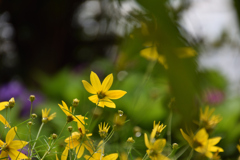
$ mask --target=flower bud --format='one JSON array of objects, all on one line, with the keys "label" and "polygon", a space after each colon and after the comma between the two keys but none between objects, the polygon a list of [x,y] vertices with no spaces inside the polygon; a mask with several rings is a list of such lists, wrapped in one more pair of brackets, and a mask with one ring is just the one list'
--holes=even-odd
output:
[{"label": "flower bud", "polygon": [[9,107],[12,108],[14,107],[15,103],[15,99],[12,97],[9,101]]},{"label": "flower bud", "polygon": [[37,115],[34,113],[31,115],[33,119],[37,118]]},{"label": "flower bud", "polygon": [[56,139],[57,138],[57,134],[53,133],[52,136],[53,139]]},{"label": "flower bud", "polygon": [[71,126],[69,126],[68,129],[69,132],[72,132],[73,127]]},{"label": "flower bud", "polygon": [[32,125],[32,121],[29,121],[28,124],[30,127]]},{"label": "flower bud", "polygon": [[30,95],[29,99],[32,103],[35,99],[35,95]]},{"label": "flower bud", "polygon": [[73,98],[73,107],[77,107],[79,103],[79,101],[76,97],[74,100]]},{"label": "flower bud", "polygon": [[128,143],[135,143],[135,140],[131,137],[130,136],[127,140]]},{"label": "flower bud", "polygon": [[43,117],[42,119],[42,123],[47,123],[48,122],[48,118],[47,117]]},{"label": "flower bud", "polygon": [[172,146],[173,150],[174,150],[178,149],[179,145],[177,143],[173,143]]}]

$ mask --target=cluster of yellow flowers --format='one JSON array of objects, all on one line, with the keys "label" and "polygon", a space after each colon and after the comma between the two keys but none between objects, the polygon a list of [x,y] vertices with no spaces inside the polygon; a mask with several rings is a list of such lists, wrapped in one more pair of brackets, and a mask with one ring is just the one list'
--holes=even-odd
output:
[{"label": "cluster of yellow flowers", "polygon": [[[64,139],[65,147],[61,155],[61,160],[85,158],[87,160],[116,160],[119,156],[121,160],[127,160],[135,142],[133,138],[129,137],[126,143],[130,144],[128,150],[128,154],[122,153],[120,157],[118,153],[115,153],[104,155],[104,149],[105,145],[113,135],[115,128],[123,125],[126,121],[126,117],[120,109],[114,117],[114,126],[109,134],[109,130],[111,126],[104,122],[98,125],[99,130],[99,134],[102,139],[96,146],[91,138],[92,135],[86,127],[91,125],[86,123],[87,117],[85,116],[75,114],[75,109],[79,103],[79,99],[73,99],[73,107],[68,107],[66,103],[62,100],[62,104],[57,104],[66,116],[66,123],[64,127],[71,122],[71,123],[76,123],[78,130],[74,132],[71,126],[68,127],[68,131],[70,132],[70,136]],[[0,159],[8,159],[8,155],[12,159],[31,159],[34,157],[40,159],[45,159],[50,152],[53,151],[55,145],[59,140],[61,133],[59,135],[53,134],[46,150],[46,151],[41,158],[36,151],[37,149],[36,145],[41,131],[44,125],[56,117],[56,113],[50,114],[51,109],[46,108],[42,110],[42,124],[34,141],[31,136],[29,142],[21,140],[13,140],[17,132],[17,126],[13,127],[9,124],[5,118],[0,114],[0,121],[4,124],[5,128],[10,128],[7,134],[4,142],[0,139]],[[214,109],[211,109],[207,106],[204,111],[200,109],[200,118],[199,122],[195,122],[200,128],[195,134],[190,130],[187,135],[181,128],[180,132],[189,145],[192,149],[189,159],[190,159],[194,150],[204,156],[210,159],[220,159],[219,153],[224,151],[221,147],[215,146],[221,139],[220,137],[209,138],[209,134],[222,119],[219,115],[213,115]],[[96,106],[103,107],[116,108],[115,103],[110,99],[119,99],[127,93],[126,91],[118,90],[109,90],[113,82],[113,75],[110,74],[101,82],[96,73],[91,72],[90,77],[91,84],[84,80],[82,82],[86,90],[93,95],[87,98],[92,102],[96,104]],[[165,160],[176,159],[179,157],[174,157],[173,154],[179,148],[177,143],[173,143],[172,149],[165,150],[165,147],[168,143],[166,139],[162,138],[162,132],[167,126],[160,122],[156,123],[153,121],[153,128],[149,137],[145,132],[144,135],[144,141],[147,149],[144,158],[135,158],[145,160],[149,158],[152,160]],[[0,102],[0,111],[4,109],[12,109],[16,103],[13,97],[7,102]],[[28,121],[30,131],[33,119],[37,117],[36,114],[31,114],[30,122]],[[21,151],[28,143],[28,155],[23,154]],[[30,96],[31,104],[35,98],[34,96]],[[84,154],[86,149],[89,154]],[[56,159],[58,160],[58,156],[56,153]],[[239,144],[237,147],[240,150]]]}]

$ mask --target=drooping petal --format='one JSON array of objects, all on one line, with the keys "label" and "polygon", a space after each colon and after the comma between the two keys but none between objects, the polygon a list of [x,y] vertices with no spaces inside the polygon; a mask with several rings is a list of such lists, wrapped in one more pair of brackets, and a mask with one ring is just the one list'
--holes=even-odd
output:
[{"label": "drooping petal", "polygon": [[0,102],[0,111],[6,108],[5,106],[9,104],[9,102],[5,101],[4,102]]},{"label": "drooping petal", "polygon": [[94,74],[93,70],[90,75],[90,80],[92,85],[94,89],[94,90],[98,92],[102,90],[102,86],[99,78],[95,72]]},{"label": "drooping petal", "polygon": [[98,102],[98,96],[96,95],[91,95],[93,96],[89,96],[88,99],[94,103],[97,104]]},{"label": "drooping petal", "polygon": [[4,159],[8,159],[8,152],[2,151],[1,150],[0,159],[6,158]]},{"label": "drooping petal", "polygon": [[84,87],[89,93],[93,94],[97,94],[97,92],[93,87],[93,86],[86,81],[84,80],[82,80],[82,84],[83,82]]},{"label": "drooping petal", "polygon": [[162,152],[162,151],[166,144],[166,140],[164,139],[159,139],[155,141],[153,145],[154,150],[159,151],[157,152]]},{"label": "drooping petal", "polygon": [[104,99],[103,101],[104,105],[110,108],[116,108],[116,107],[115,103],[108,99]]},{"label": "drooping petal", "polygon": [[147,134],[145,132],[144,134],[144,138],[145,144],[147,148],[151,148],[148,138]]},{"label": "drooping petal", "polygon": [[111,74],[109,74],[104,80],[102,84],[102,89],[103,93],[107,92],[110,88],[112,86],[113,80],[113,75]]},{"label": "drooping petal", "polygon": [[98,106],[104,108],[105,106],[105,102],[101,102],[101,100],[98,104]]},{"label": "drooping petal", "polygon": [[71,137],[70,140],[68,144],[66,145],[71,149],[72,149],[80,145],[80,142],[71,140]]},{"label": "drooping petal", "polygon": [[180,129],[181,133],[184,138],[189,144],[192,148],[193,147],[192,140],[185,132],[182,131],[184,130]]},{"label": "drooping petal", "polygon": [[109,90],[111,91],[107,91],[105,94],[107,98],[112,99],[118,99],[125,95],[127,92],[126,91],[118,90]]},{"label": "drooping petal", "polygon": [[18,127],[12,127],[8,132],[6,136],[6,143],[8,144],[12,143],[11,142],[14,138],[16,134],[17,128]]},{"label": "drooping petal", "polygon": [[83,144],[84,146],[90,153],[90,154],[94,154],[93,153],[95,149],[94,148],[94,146],[90,139],[89,138],[86,142],[85,140]]},{"label": "drooping petal", "polygon": [[87,160],[96,160],[91,157],[92,156],[86,155],[84,155],[84,158]]},{"label": "drooping petal", "polygon": [[81,158],[84,152],[84,146],[82,145],[78,145],[80,146],[76,147],[76,151],[75,149],[77,156],[77,158]]},{"label": "drooping petal", "polygon": [[16,160],[17,158],[17,160],[28,159],[28,157],[24,154],[16,150],[10,149],[8,152],[9,155],[12,160]]},{"label": "drooping petal", "polygon": [[9,128],[11,128],[10,124],[9,124],[5,118],[0,114],[0,122],[1,122]]},{"label": "drooping petal", "polygon": [[28,142],[19,140],[13,140],[15,141],[11,141],[9,145],[9,149],[10,148],[17,150],[22,148],[28,144]]},{"label": "drooping petal", "polygon": [[108,155],[104,157],[103,156],[103,160],[116,160],[118,157],[118,153],[115,153]]},{"label": "drooping petal", "polygon": [[67,160],[68,154],[69,147],[68,149],[67,145],[62,153],[61,158],[61,160]]}]

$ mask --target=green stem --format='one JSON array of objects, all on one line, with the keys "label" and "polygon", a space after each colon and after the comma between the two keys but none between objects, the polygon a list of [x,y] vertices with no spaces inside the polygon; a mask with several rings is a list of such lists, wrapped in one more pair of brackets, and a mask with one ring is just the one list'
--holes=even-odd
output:
[{"label": "green stem", "polygon": [[193,151],[195,150],[192,149],[189,155],[187,160],[191,160],[191,159],[193,155]]},{"label": "green stem", "polygon": [[146,160],[148,158],[148,154],[146,153],[143,158],[142,160]]},{"label": "green stem", "polygon": [[34,149],[39,136],[41,131],[44,124],[45,123],[42,123],[37,134],[37,136],[32,148],[30,155],[31,156]]}]

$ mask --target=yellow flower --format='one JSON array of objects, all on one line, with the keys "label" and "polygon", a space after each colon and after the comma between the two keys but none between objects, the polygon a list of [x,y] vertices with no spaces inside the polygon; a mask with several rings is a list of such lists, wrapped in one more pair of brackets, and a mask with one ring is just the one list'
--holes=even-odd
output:
[{"label": "yellow flower", "polygon": [[90,156],[89,155],[85,155],[84,158],[87,160],[116,160],[118,157],[118,153],[114,153],[106,156],[104,156],[104,146],[103,141],[100,141],[98,145],[98,149],[95,153]]},{"label": "yellow flower", "polygon": [[213,108],[209,110],[209,106],[208,105],[205,109],[204,113],[201,108],[200,113],[200,127],[202,127],[206,128],[207,131],[209,131],[213,130],[218,123],[222,120],[222,117],[219,115],[212,115],[215,110],[214,108]]},{"label": "yellow flower", "polygon": [[189,137],[186,133],[184,133],[182,129],[180,129],[181,133],[184,138],[194,150],[200,153],[205,155],[206,157],[211,158],[213,157],[213,153],[211,152],[221,152],[225,151],[221,148],[217,146],[215,146],[221,139],[221,137],[217,137],[209,139],[208,138],[209,136],[205,129],[206,128],[203,128],[197,132],[196,135],[191,134]]},{"label": "yellow flower", "polygon": [[68,107],[64,101],[62,101],[62,105],[60,104],[58,104],[59,106],[66,115],[67,117],[67,122],[69,122],[73,121],[77,122],[78,126],[78,128],[80,128],[84,127],[85,122],[84,119],[88,119],[88,118],[81,115],[78,115],[74,116],[72,112],[72,108],[71,106],[69,110]]},{"label": "yellow flower", "polygon": [[97,75],[97,74],[92,71],[90,75],[90,78],[91,84],[84,80],[82,80],[82,82],[85,88],[89,93],[93,94],[95,94],[87,98],[91,101],[99,106],[104,108],[104,106],[106,106],[110,108],[116,108],[116,104],[109,99],[118,99],[125,95],[127,93],[126,91],[118,90],[109,90],[113,82],[113,76],[114,75],[110,74],[104,79],[102,85],[101,83]]},{"label": "yellow flower", "polygon": [[[168,67],[165,56],[158,53],[157,49],[157,45],[152,43],[147,42],[147,43],[143,44],[148,47],[140,51],[140,55],[145,58],[149,60],[156,61],[157,61],[164,66],[165,69],[168,69]],[[195,50],[190,47],[181,47],[174,50],[174,51],[179,58],[187,58],[195,56],[197,54]]]},{"label": "yellow flower", "polygon": [[126,115],[118,113],[117,112],[114,116],[114,117],[113,121],[116,126],[119,127],[123,125],[124,125],[125,122],[127,117],[126,116]]},{"label": "yellow flower", "polygon": [[166,125],[163,125],[163,122],[160,126],[160,120],[156,126],[155,122],[154,120],[153,128],[156,128],[154,127],[158,126],[157,129],[156,133],[156,137],[159,137],[164,128],[166,128]]},{"label": "yellow flower", "polygon": [[77,157],[77,158],[81,158],[84,152],[85,147],[92,155],[94,150],[93,145],[89,137],[90,136],[93,134],[89,133],[91,134],[86,134],[85,129],[85,127],[84,127],[80,129],[79,128],[79,132],[73,132],[70,137],[69,137],[65,139],[65,143],[67,143],[67,144],[64,151],[63,152],[61,158],[61,160],[66,160],[68,155],[68,150],[71,149],[75,149],[75,150]]},{"label": "yellow flower", "polygon": [[48,123],[46,122],[51,121],[55,116],[56,118],[56,112],[55,112],[49,116],[50,110],[52,109],[48,109],[48,111],[46,107],[44,111],[42,108],[42,122],[44,123]]},{"label": "yellow flower", "polygon": [[147,148],[147,153],[150,159],[155,160],[170,160],[169,158],[161,154],[161,153],[163,149],[166,144],[166,140],[164,139],[157,139],[156,141],[155,137],[157,130],[159,126],[158,123],[153,130],[150,136],[150,140],[149,142],[148,137],[146,133],[144,135],[145,144],[148,149]]},{"label": "yellow flower", "polygon": [[18,150],[22,148],[26,145],[28,144],[28,142],[19,140],[13,140],[16,134],[17,128],[18,127],[12,127],[8,132],[6,136],[6,140],[5,144],[4,142],[0,140],[0,144],[1,150],[0,159],[4,159],[7,160],[9,155],[12,160],[21,159],[28,159],[28,157],[22,153],[18,151]]},{"label": "yellow flower", "polygon": [[110,126],[108,126],[108,122],[105,126],[105,121],[103,125],[102,126],[102,122],[98,125],[99,129],[99,133],[101,138],[105,138],[108,134],[108,129],[109,131]]}]

